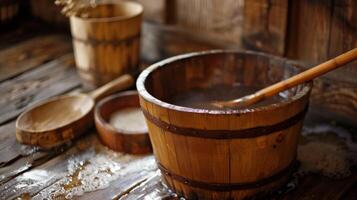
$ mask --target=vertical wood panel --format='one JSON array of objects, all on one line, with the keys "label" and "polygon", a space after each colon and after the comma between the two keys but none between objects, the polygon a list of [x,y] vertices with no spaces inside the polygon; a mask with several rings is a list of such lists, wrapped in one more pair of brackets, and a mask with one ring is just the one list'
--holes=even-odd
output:
[{"label": "vertical wood panel", "polygon": [[[313,0],[302,0],[300,1],[292,1],[292,5],[290,10],[289,31],[289,37],[287,43],[287,57],[300,60],[310,63],[315,63],[322,62],[332,57],[336,56],[357,46],[357,2],[353,0]],[[349,65],[326,75],[326,76],[335,80],[348,82],[357,84],[357,79],[355,78],[357,75],[356,62]]]},{"label": "vertical wood panel", "polygon": [[[357,0],[340,0],[338,1],[334,0],[333,3],[331,24],[329,36],[329,40],[328,57],[333,57],[338,55],[353,48],[357,47]],[[345,67],[341,68],[330,74],[330,77],[337,79],[342,78],[350,82],[357,84],[357,62],[354,62]]]},{"label": "vertical wood panel", "polygon": [[285,44],[285,40],[287,24],[288,8],[288,0],[246,0],[244,7],[244,19],[243,28],[242,43],[245,48],[263,51],[274,54],[280,55],[284,55]]},{"label": "vertical wood panel", "polygon": [[180,0],[174,1],[168,0],[167,3],[176,5],[168,7],[175,7],[175,12],[171,11],[174,16],[173,18],[177,25],[194,31],[200,34],[204,34],[223,40],[232,42],[239,45],[240,43],[241,31],[243,15],[242,14],[243,5],[244,1],[242,0],[196,0]]},{"label": "vertical wood panel", "polygon": [[[154,22],[163,23],[165,22],[165,10],[166,0],[132,0],[138,2],[143,5],[144,9],[144,19],[150,21]],[[171,1],[173,0],[169,0]]]},{"label": "vertical wood panel", "polygon": [[290,12],[292,12],[290,16],[291,18],[289,22],[289,33],[288,50],[287,55],[292,58],[307,61],[309,62],[314,61],[319,61],[326,60],[328,51],[329,33],[331,20],[330,16],[331,12],[331,0],[316,0],[312,1],[306,0],[302,0],[300,1],[292,1]]}]

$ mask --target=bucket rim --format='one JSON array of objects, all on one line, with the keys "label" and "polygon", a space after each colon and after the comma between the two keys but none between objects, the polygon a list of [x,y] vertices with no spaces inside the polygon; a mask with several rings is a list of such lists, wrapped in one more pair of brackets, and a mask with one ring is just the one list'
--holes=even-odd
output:
[{"label": "bucket rim", "polygon": [[[193,108],[181,106],[169,103],[161,100],[157,98],[148,92],[145,86],[145,83],[149,75],[156,70],[169,64],[182,60],[206,55],[227,54],[232,54],[253,55],[260,56],[275,60],[279,60],[299,70],[303,68],[302,63],[277,56],[265,53],[247,50],[226,50],[219,49],[215,50],[211,50],[189,53],[179,55],[168,58],[153,64],[141,72],[137,80],[136,85],[139,95],[143,99],[158,106],[179,112],[202,114],[219,115],[227,115],[238,114],[238,115],[258,112],[263,111],[273,110],[277,109],[281,107],[287,106],[309,95],[311,91],[313,85],[311,80],[303,84],[303,88],[299,91],[294,96],[289,98],[285,101],[283,101],[272,104],[261,106],[255,108],[235,109],[224,110],[222,109],[209,109]],[[304,109],[303,107],[300,109]]]}]

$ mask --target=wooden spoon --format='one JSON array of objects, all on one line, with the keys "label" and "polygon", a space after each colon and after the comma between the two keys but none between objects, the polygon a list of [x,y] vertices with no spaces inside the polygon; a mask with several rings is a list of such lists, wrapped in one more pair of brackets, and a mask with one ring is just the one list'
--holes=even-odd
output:
[{"label": "wooden spoon", "polygon": [[17,118],[16,125],[16,138],[20,143],[39,146],[45,148],[51,148],[64,143],[76,137],[84,132],[93,125],[93,109],[96,101],[107,95],[114,93],[114,92],[128,88],[135,82],[132,76],[127,74],[120,77],[93,91],[88,94],[63,95],[47,101],[45,101],[33,106],[25,111]]},{"label": "wooden spoon", "polygon": [[213,105],[219,108],[237,108],[249,106],[256,103],[261,101],[267,98],[275,95],[282,91],[286,90],[303,83],[311,80],[326,73],[357,59],[357,47],[345,53],[327,61],[323,63],[291,77],[287,79],[274,84],[258,91],[253,94],[245,96],[241,98],[236,99],[227,101],[218,101],[212,102],[212,106]]}]

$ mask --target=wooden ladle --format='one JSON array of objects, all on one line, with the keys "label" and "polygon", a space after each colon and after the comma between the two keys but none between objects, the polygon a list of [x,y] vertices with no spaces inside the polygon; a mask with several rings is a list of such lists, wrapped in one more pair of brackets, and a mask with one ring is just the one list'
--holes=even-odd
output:
[{"label": "wooden ladle", "polygon": [[212,106],[213,105],[219,108],[240,108],[249,106],[259,102],[267,98],[275,95],[282,91],[286,90],[303,83],[311,80],[326,73],[344,65],[357,59],[357,47],[345,53],[318,65],[303,72],[293,76],[287,79],[274,84],[258,91],[250,95],[245,96],[241,98],[236,99],[227,101],[218,101],[212,102]]},{"label": "wooden ladle", "polygon": [[51,148],[64,143],[76,137],[84,132],[93,125],[93,109],[96,101],[105,96],[113,93],[117,91],[129,88],[134,83],[134,79],[130,74],[120,76],[120,77],[93,91],[88,94],[83,94],[63,95],[47,101],[35,105],[25,111],[17,118],[16,125],[16,138],[20,143],[39,146],[45,148]]}]

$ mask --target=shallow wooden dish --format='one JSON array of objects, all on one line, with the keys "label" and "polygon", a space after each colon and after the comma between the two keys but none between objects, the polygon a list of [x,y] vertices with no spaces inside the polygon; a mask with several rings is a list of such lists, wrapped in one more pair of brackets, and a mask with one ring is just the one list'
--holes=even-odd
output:
[{"label": "shallow wooden dish", "polygon": [[103,144],[116,151],[134,154],[142,154],[151,153],[152,151],[151,143],[147,132],[132,132],[125,130],[120,130],[112,126],[109,122],[110,117],[112,113],[121,109],[131,107],[140,107],[138,93],[135,91],[129,91],[110,96],[100,101],[97,105],[95,109],[95,123],[98,133],[100,139]]},{"label": "shallow wooden dish", "polygon": [[301,130],[303,119],[308,107],[309,96],[312,86],[311,82],[302,84],[283,93],[291,97],[283,101],[255,108],[226,110],[192,108],[175,105],[170,101],[175,95],[197,88],[209,88],[219,84],[229,86],[240,84],[247,86],[265,87],[293,75],[298,72],[297,63],[281,58],[265,54],[248,51],[231,51],[216,50],[182,55],[167,59],[151,66],[142,72],[137,81],[137,87],[140,97],[140,103],[147,121],[151,141],[158,165],[162,172],[165,181],[171,189],[189,199],[243,199],[271,191],[280,187],[287,181],[295,165],[298,139]]}]

